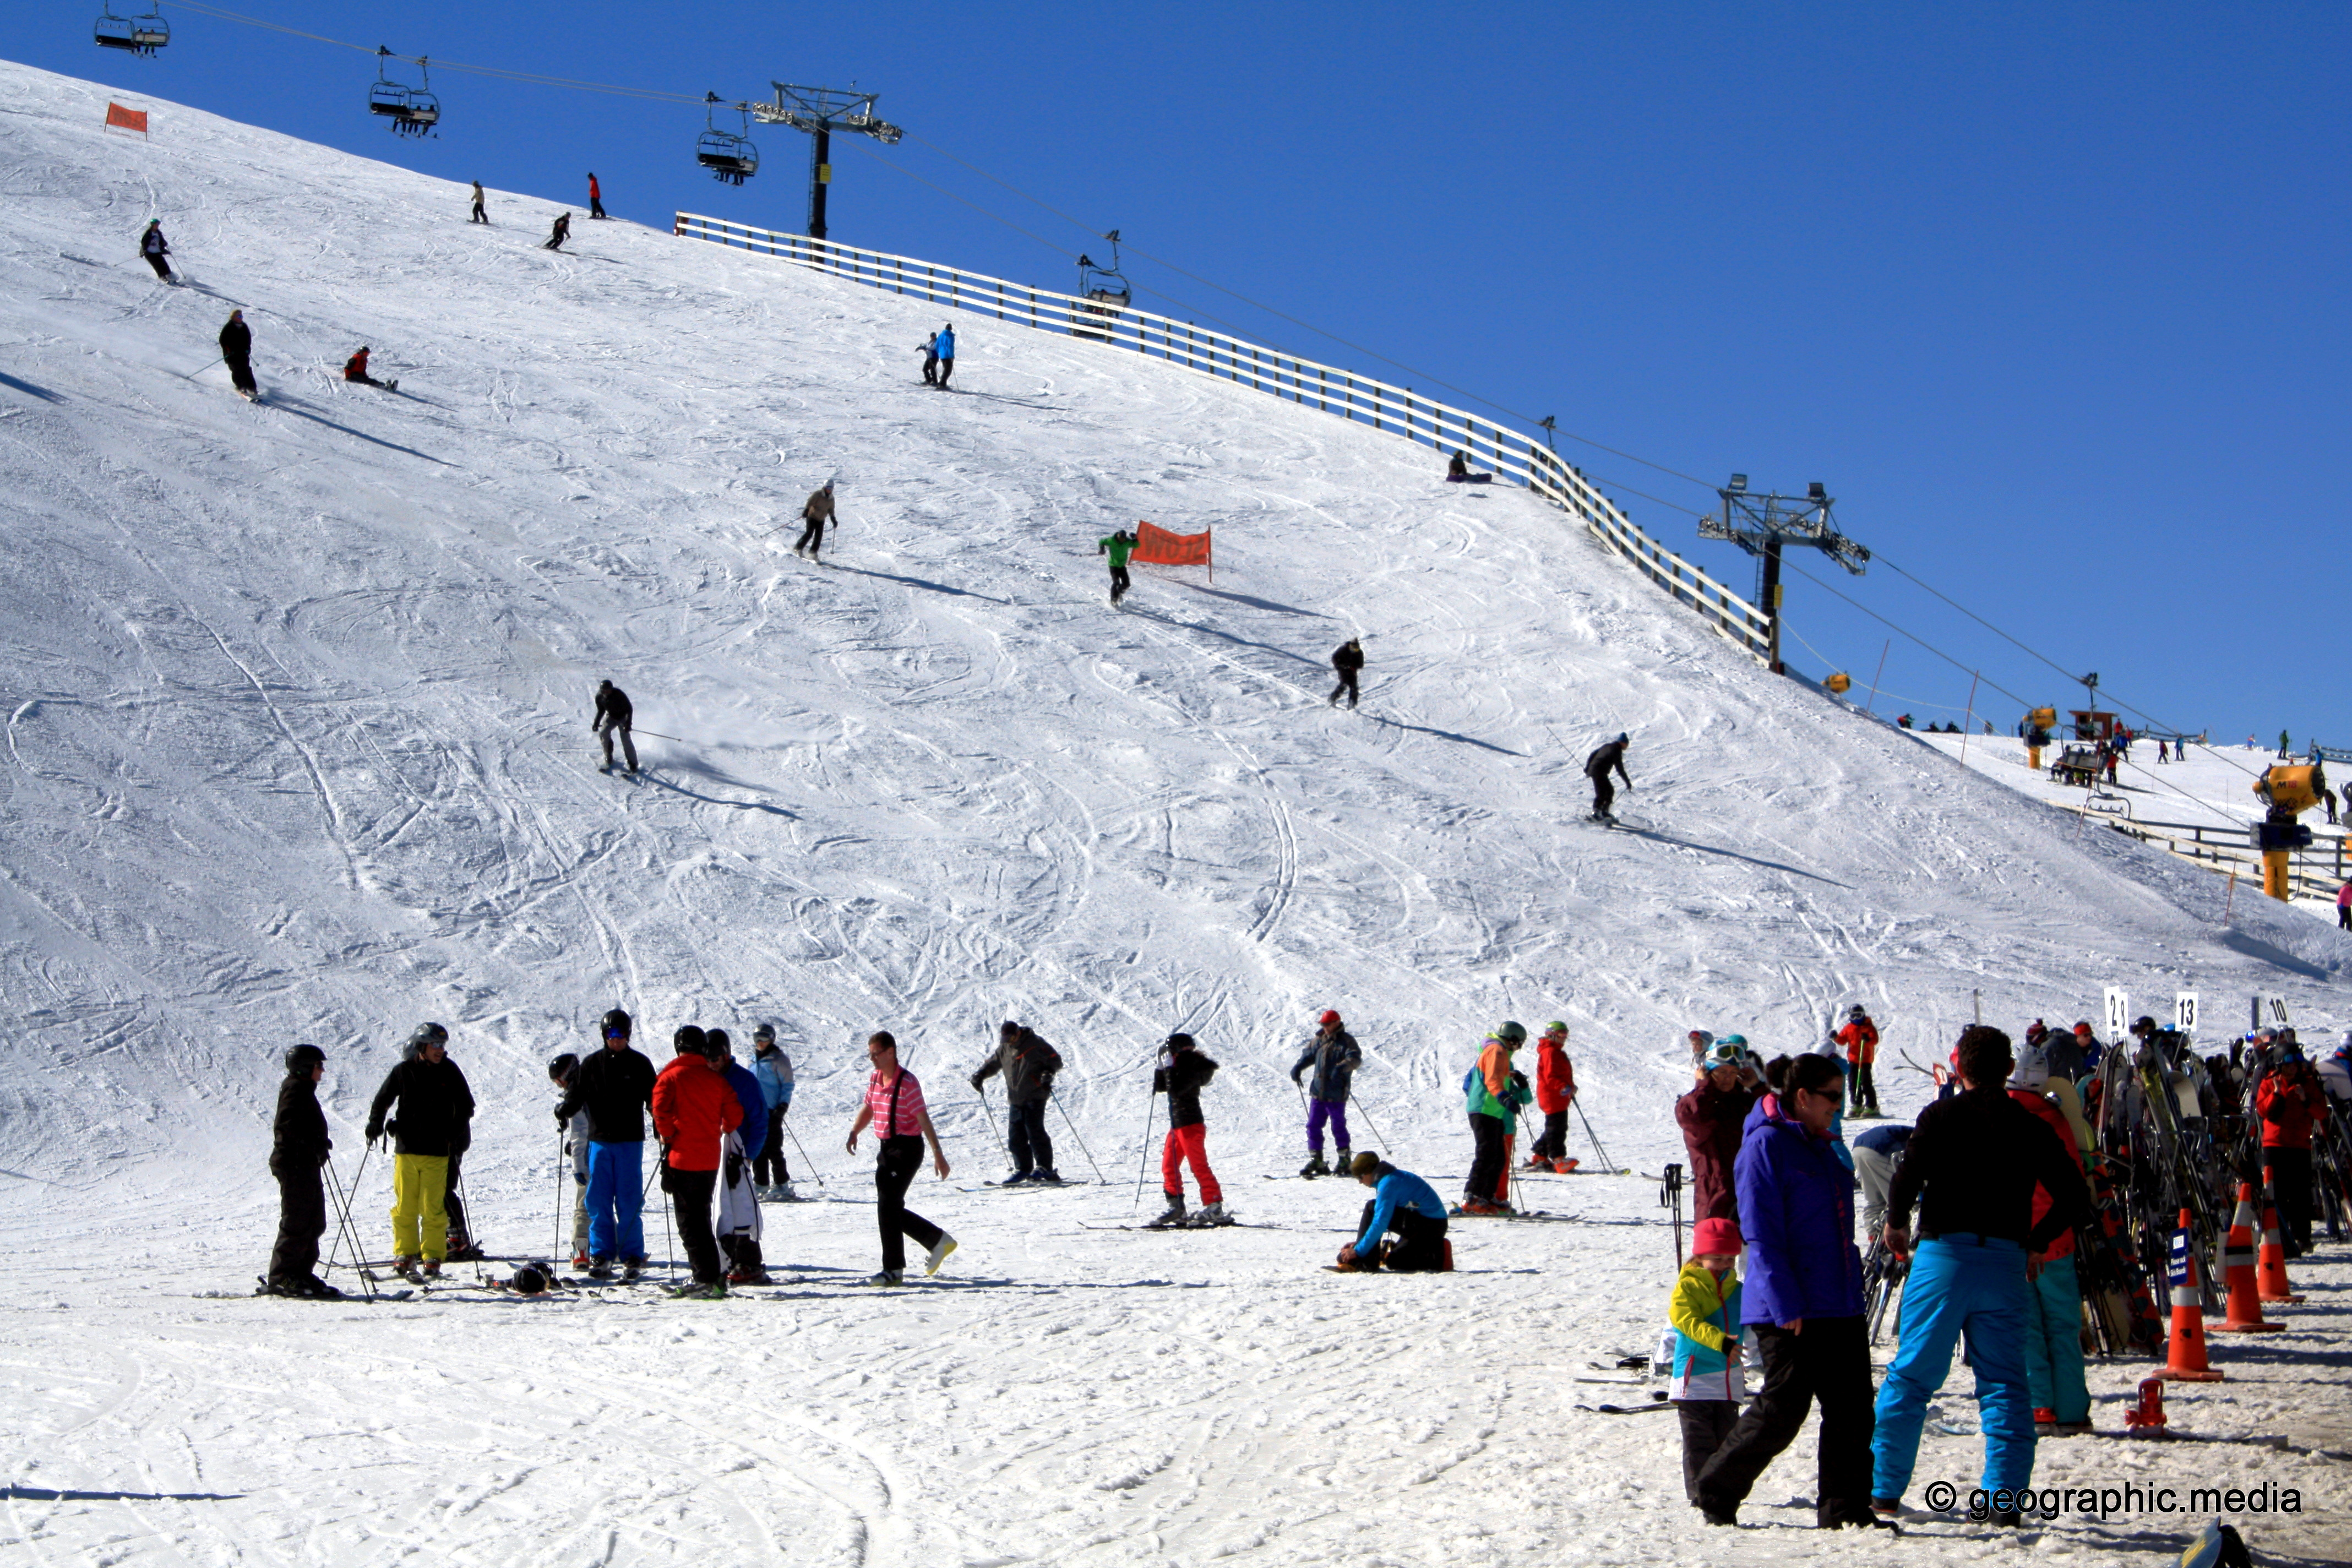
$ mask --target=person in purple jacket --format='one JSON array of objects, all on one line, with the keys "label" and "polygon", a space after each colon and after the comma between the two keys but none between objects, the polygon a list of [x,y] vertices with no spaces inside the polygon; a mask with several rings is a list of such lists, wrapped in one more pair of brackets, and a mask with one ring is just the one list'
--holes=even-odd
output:
[{"label": "person in purple jacket", "polygon": [[1738,1507],[1769,1462],[1793,1441],[1815,1399],[1822,1405],[1815,1506],[1820,1528],[1891,1527],[1870,1509],[1874,1394],[1862,1287],[1862,1264],[1853,1241],[1855,1177],[1835,1153],[1830,1129],[1844,1100],[1844,1074],[1839,1062],[1823,1055],[1777,1058],[1765,1070],[1770,1089],[1749,1113],[1734,1171],[1739,1221],[1751,1264],[1744,1287],[1742,1321],[1755,1330],[1761,1353],[1762,1388],[1696,1479],[1696,1503],[1708,1524],[1734,1525]]}]

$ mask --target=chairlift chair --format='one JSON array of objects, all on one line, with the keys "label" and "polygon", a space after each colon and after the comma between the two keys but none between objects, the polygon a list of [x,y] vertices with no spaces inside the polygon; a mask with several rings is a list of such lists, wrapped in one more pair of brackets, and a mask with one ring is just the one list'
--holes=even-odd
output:
[{"label": "chairlift chair", "polygon": [[[715,107],[707,110],[707,129],[698,140],[697,161],[702,166],[712,170],[717,180],[740,185],[757,172],[759,158],[757,147],[749,138],[749,108],[740,102],[735,106],[741,115],[745,134],[730,133],[715,127]],[[714,92],[707,92],[706,104],[715,106],[721,101]]]},{"label": "chairlift chair", "polygon": [[112,13],[110,0],[103,0],[103,13],[95,25],[94,37],[97,45],[151,57],[170,42],[170,26],[156,8],[135,17],[119,17]]},{"label": "chairlift chair", "polygon": [[[1096,263],[1089,254],[1079,257],[1079,296],[1088,302],[1078,307],[1082,314],[1112,319],[1131,303],[1132,289],[1119,269],[1119,231],[1112,230],[1104,237],[1112,245],[1112,261],[1107,266]],[[1108,342],[1109,333],[1073,325],[1073,334]]]},{"label": "chairlift chair", "polygon": [[372,113],[389,119],[395,133],[421,135],[437,126],[440,111],[437,98],[429,91],[429,70],[423,57],[417,60],[425,86],[413,89],[387,78],[385,61],[392,57],[388,48],[379,46],[379,80],[370,89],[369,106]]}]

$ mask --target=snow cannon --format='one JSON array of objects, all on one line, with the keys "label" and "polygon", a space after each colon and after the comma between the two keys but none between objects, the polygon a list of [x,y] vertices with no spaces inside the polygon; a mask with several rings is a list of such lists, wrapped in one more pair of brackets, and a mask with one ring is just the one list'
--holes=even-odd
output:
[{"label": "snow cannon", "polygon": [[2028,769],[2038,773],[2042,766],[2042,753],[2057,721],[2055,706],[2045,705],[2028,711],[2025,721],[2025,738]]},{"label": "snow cannon", "polygon": [[2268,808],[2264,820],[2253,826],[2250,837],[2263,858],[2264,894],[2284,902],[2290,897],[2290,862],[2293,850],[2309,847],[2313,841],[2312,830],[2295,820],[2299,814],[2315,806],[2326,786],[2322,762],[2305,764],[2274,765],[2267,769],[2252,789]]},{"label": "snow cannon", "polygon": [[1825,689],[1833,694],[1843,696],[1851,689],[1852,684],[1850,676],[1842,670],[1830,675],[1823,683]]}]

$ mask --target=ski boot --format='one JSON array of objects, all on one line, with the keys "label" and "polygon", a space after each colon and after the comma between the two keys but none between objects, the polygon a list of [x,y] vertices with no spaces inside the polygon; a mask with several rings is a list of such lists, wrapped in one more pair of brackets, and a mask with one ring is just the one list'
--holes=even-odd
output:
[{"label": "ski boot", "polygon": [[784,1203],[793,1203],[801,1201],[797,1194],[792,1183],[786,1182],[772,1187],[773,1201]]},{"label": "ski boot", "polygon": [[1034,1173],[1034,1179],[1036,1184],[1045,1185],[1057,1185],[1064,1184],[1064,1179],[1059,1176],[1057,1171],[1051,1167],[1041,1167]]},{"label": "ski boot", "polygon": [[576,1271],[588,1272],[595,1267],[593,1261],[586,1252],[583,1251],[573,1255],[570,1264]]},{"label": "ski boot", "polygon": [[479,1245],[469,1238],[451,1237],[448,1243],[446,1259],[452,1262],[483,1260],[487,1256]]},{"label": "ski boot", "polygon": [[424,1278],[419,1267],[420,1259],[414,1256],[402,1255],[394,1257],[393,1263],[394,1271],[413,1284],[421,1286],[424,1282]]},{"label": "ski boot", "polygon": [[677,1300],[725,1300],[727,1289],[724,1279],[717,1281],[689,1281],[668,1292],[671,1298]]},{"label": "ski boot", "polygon": [[1168,1206],[1163,1213],[1147,1224],[1146,1228],[1164,1228],[1186,1224],[1187,1211],[1184,1197],[1180,1191],[1166,1194]]},{"label": "ski boot", "polygon": [[1300,1168],[1299,1175],[1309,1180],[1333,1173],[1326,1163],[1321,1151],[1316,1151],[1311,1153],[1309,1161]]},{"label": "ski boot", "polygon": [[623,1260],[620,1279],[625,1283],[637,1281],[642,1276],[646,1259],[641,1256],[633,1256]]},{"label": "ski boot", "polygon": [[1225,1226],[1234,1223],[1226,1213],[1221,1201],[1206,1204],[1188,1223],[1193,1227],[1209,1228]]},{"label": "ski boot", "polygon": [[728,1274],[727,1283],[730,1286],[771,1286],[775,1282],[762,1268],[757,1269],[740,1268]]},{"label": "ski boot", "polygon": [[304,1299],[324,1300],[339,1300],[344,1299],[344,1293],[313,1274],[296,1283],[291,1293]]},{"label": "ski boot", "polygon": [[870,1277],[863,1282],[869,1286],[881,1287],[901,1287],[904,1283],[903,1270],[883,1270]]},{"label": "ski boot", "polygon": [[422,1263],[422,1275],[428,1279],[437,1279],[443,1276],[443,1259],[428,1258]]},{"label": "ski boot", "polygon": [[1549,1171],[1552,1163],[1549,1158],[1539,1152],[1532,1154],[1524,1163],[1522,1169],[1526,1171]]},{"label": "ski boot", "polygon": [[1551,1161],[1551,1168],[1554,1173],[1564,1174],[1570,1173],[1578,1168],[1579,1161],[1571,1158],[1561,1158]]},{"label": "ski boot", "polygon": [[1018,1171],[1007,1176],[999,1185],[1009,1188],[1013,1186],[1029,1184],[1036,1179],[1034,1171]]}]

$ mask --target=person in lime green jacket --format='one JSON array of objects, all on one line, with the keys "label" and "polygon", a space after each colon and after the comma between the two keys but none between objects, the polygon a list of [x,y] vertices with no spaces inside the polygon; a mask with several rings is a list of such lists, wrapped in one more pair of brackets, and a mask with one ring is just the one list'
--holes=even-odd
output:
[{"label": "person in lime green jacket", "polygon": [[1465,1102],[1476,1148],[1461,1211],[1471,1215],[1511,1213],[1504,1194],[1508,1176],[1508,1135],[1518,1108],[1530,1102],[1534,1095],[1524,1076],[1512,1068],[1512,1054],[1527,1038],[1525,1027],[1516,1020],[1507,1020],[1484,1040],[1478,1060],[1464,1079]]},{"label": "person in lime green jacket", "polygon": [[1700,1220],[1694,1233],[1693,1254],[1675,1279],[1667,1311],[1676,1340],[1669,1396],[1675,1405],[1681,1429],[1686,1496],[1696,1505],[1696,1478],[1738,1419],[1744,1391],[1741,1350],[1741,1288],[1735,1272],[1744,1243],[1736,1222],[1721,1217]]},{"label": "person in lime green jacket", "polygon": [[1138,542],[1135,536],[1122,530],[1098,542],[1098,553],[1107,553],[1108,557],[1111,584],[1110,602],[1115,608],[1130,585],[1126,564]]}]

